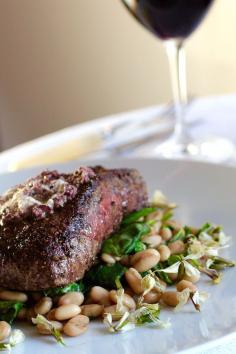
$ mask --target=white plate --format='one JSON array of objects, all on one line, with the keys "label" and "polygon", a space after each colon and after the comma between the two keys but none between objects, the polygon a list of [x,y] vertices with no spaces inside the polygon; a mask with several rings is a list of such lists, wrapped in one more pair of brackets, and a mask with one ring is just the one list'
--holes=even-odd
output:
[{"label": "white plate", "polygon": [[[205,353],[206,349],[212,347],[220,340],[236,337],[236,296],[235,269],[229,269],[224,272],[223,281],[218,285],[211,285],[206,278],[198,284],[200,288],[211,293],[211,297],[204,305],[201,313],[196,313],[190,305],[185,307],[181,313],[164,310],[160,313],[162,319],[170,318],[172,325],[169,329],[162,329],[142,327],[134,331],[114,335],[107,333],[101,323],[92,323],[86,333],[80,337],[71,339],[66,337],[67,346],[63,348],[54,343],[53,338],[37,335],[33,327],[23,326],[27,337],[26,341],[15,349],[15,353],[38,354],[66,353],[71,354],[102,354],[106,353],[119,354],[152,354],[177,353],[187,350],[193,352]],[[226,232],[234,237],[236,226],[235,212],[236,208],[236,197],[235,192],[236,170],[229,167],[210,165],[202,163],[158,160],[128,160],[98,161],[108,167],[134,167],[139,169],[147,181],[150,193],[156,188],[160,189],[172,200],[179,204],[178,217],[185,223],[196,225],[200,225],[206,221],[210,221],[224,225]],[[38,168],[0,176],[0,192],[39,171]],[[224,256],[236,260],[236,243],[233,237],[231,247],[224,251]],[[80,164],[74,161],[57,167],[64,171],[71,171]]]}]

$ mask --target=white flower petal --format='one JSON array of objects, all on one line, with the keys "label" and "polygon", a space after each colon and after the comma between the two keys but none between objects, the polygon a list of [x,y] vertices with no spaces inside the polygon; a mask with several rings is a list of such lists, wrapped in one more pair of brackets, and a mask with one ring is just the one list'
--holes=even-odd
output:
[{"label": "white flower petal", "polygon": [[206,232],[201,232],[198,237],[198,239],[202,242],[207,242],[212,241],[212,237]]},{"label": "white flower petal", "polygon": [[193,298],[192,298],[195,304],[201,305],[209,298],[209,294],[206,292],[200,292],[196,291],[193,296]]},{"label": "white flower petal", "polygon": [[201,251],[200,253],[190,254],[184,257],[184,260],[190,260],[188,259],[192,260],[190,259],[195,260],[201,258],[203,255]]},{"label": "white flower petal", "polygon": [[141,283],[141,287],[144,289],[143,296],[150,292],[155,286],[156,285],[156,281],[154,277],[150,274],[148,274],[142,278]]},{"label": "white flower petal", "polygon": [[195,267],[193,266],[188,262],[184,260],[183,262],[185,270],[186,275],[190,277],[192,276],[196,276],[196,277],[200,275],[200,271]]},{"label": "white flower petal", "polygon": [[159,272],[170,273],[177,274],[179,269],[179,267],[181,263],[179,260],[178,262],[177,262],[170,266],[164,269],[161,269],[157,271]]},{"label": "white flower petal", "polygon": [[119,328],[121,328],[124,323],[129,317],[129,315],[130,315],[128,311],[126,311],[122,317],[116,325],[115,328],[115,330],[119,330]]},{"label": "white flower petal", "polygon": [[152,202],[155,205],[169,204],[168,203],[168,201],[166,197],[160,190],[156,190],[153,195]]},{"label": "white flower petal", "polygon": [[187,288],[180,292],[177,292],[178,305],[176,306],[174,310],[177,312],[188,302],[190,294],[190,290]]},{"label": "white flower petal", "polygon": [[223,231],[220,231],[219,236],[218,234],[219,240],[219,245],[222,246],[226,245],[229,241],[230,241],[231,237],[226,235]]},{"label": "white flower petal", "polygon": [[206,268],[209,269],[214,262],[212,259],[208,259],[206,263]]},{"label": "white flower petal", "polygon": [[205,255],[210,256],[218,256],[218,249],[217,248],[209,247],[211,248],[207,248],[205,254]]},{"label": "white flower petal", "polygon": [[14,347],[15,346],[18,344],[22,343],[25,339],[25,335],[24,334],[21,330],[17,329],[13,330],[9,339],[9,342],[10,346]]},{"label": "white flower petal", "polygon": [[116,310],[118,313],[122,313],[124,308],[124,303],[123,305],[124,299],[124,290],[125,289],[121,288],[117,290],[117,301]]}]

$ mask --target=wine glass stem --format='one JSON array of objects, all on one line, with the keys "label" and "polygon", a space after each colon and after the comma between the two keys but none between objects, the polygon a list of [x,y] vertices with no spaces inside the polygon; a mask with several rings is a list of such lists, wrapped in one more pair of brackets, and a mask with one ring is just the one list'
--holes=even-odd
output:
[{"label": "wine glass stem", "polygon": [[183,40],[169,40],[165,42],[165,45],[169,62],[172,85],[174,104],[176,120],[175,128],[174,137],[177,143],[183,145],[187,144],[189,139],[186,130],[185,114],[185,110],[187,103],[187,91],[186,68],[185,51],[183,45]]}]

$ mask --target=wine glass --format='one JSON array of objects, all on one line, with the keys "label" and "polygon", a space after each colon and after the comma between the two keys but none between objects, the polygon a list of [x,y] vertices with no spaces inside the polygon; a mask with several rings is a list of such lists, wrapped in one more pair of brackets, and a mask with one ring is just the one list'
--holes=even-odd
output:
[{"label": "wine glass", "polygon": [[185,118],[186,117],[187,99],[186,68],[185,59],[184,42],[198,26],[208,11],[214,0],[122,0],[125,6],[136,19],[156,36],[162,40],[166,49],[169,62],[170,72],[171,76],[176,123],[173,135],[169,139],[152,150],[151,154],[160,155],[167,157],[185,157],[208,158],[214,160],[222,160],[227,159],[232,155],[234,148],[233,144],[229,141],[223,138],[214,137],[207,140],[195,141],[188,131]]}]

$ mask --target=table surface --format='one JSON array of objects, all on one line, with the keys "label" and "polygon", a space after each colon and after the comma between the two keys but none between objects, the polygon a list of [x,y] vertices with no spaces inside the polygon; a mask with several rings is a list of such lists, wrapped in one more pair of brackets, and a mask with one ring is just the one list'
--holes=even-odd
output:
[{"label": "table surface", "polygon": [[[148,120],[154,116],[158,116],[163,110],[163,106],[154,106],[137,110],[109,116],[73,126],[53,133],[20,145],[0,153],[0,173],[18,170],[22,168],[26,168],[36,164],[43,166],[55,162],[61,162],[76,158],[91,152],[91,148],[101,148],[103,141],[100,132],[109,129],[114,125],[129,121],[133,123]],[[196,122],[190,126],[191,134],[197,138],[203,138],[209,136],[219,136],[231,139],[236,145],[236,94],[222,96],[217,96],[195,99],[189,108],[188,117],[188,122]],[[132,136],[133,131],[123,130],[112,140],[118,142]],[[156,131],[170,128],[169,122],[162,124],[156,124]],[[141,156],[144,148],[135,150],[136,156]],[[147,129],[141,129],[138,135],[142,136]],[[101,158],[101,153],[97,154],[93,154],[93,158],[97,156]]]},{"label": "table surface", "polygon": [[[136,122],[158,114],[163,110],[163,106],[154,106],[134,111],[122,113],[73,126],[20,145],[0,153],[0,173],[13,171],[39,164],[44,167],[53,162],[61,162],[76,158],[76,156],[90,151],[91,144],[100,147],[103,142],[98,137],[97,132],[105,127],[108,129],[115,124],[127,121]],[[203,137],[215,135],[221,136],[229,139],[236,144],[236,94],[224,96],[215,96],[197,99],[191,104],[188,116],[189,121],[198,121],[198,124],[194,124],[191,128],[191,133],[196,137]],[[217,347],[190,351],[192,354],[229,354],[236,353],[236,333],[235,336],[225,339],[218,343]],[[141,156],[143,150],[137,149],[135,152],[136,156]],[[92,153],[92,157],[101,157],[101,153],[97,154]],[[236,158],[228,162],[234,165]],[[57,160],[59,154],[61,159]]]}]

